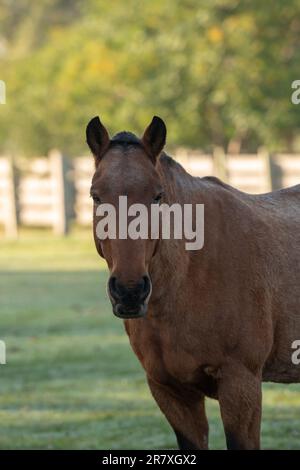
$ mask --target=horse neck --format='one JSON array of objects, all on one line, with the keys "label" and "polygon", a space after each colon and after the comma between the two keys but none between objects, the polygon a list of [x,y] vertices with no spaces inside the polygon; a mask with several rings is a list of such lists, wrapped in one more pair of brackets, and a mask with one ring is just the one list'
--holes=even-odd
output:
[{"label": "horse neck", "polygon": [[[150,264],[149,273],[151,277],[153,286],[153,299],[156,295],[159,297],[171,290],[174,293],[179,290],[187,279],[192,253],[186,249],[186,239],[176,240],[172,239],[168,240],[160,239],[158,243],[157,251]],[[195,201],[195,179],[190,176],[180,165],[169,157],[163,154],[163,157],[157,165],[157,170],[161,179],[165,195],[166,202],[170,205],[177,203],[183,204]],[[205,202],[197,198],[197,202],[201,203]],[[196,193],[201,195],[201,189]]]}]

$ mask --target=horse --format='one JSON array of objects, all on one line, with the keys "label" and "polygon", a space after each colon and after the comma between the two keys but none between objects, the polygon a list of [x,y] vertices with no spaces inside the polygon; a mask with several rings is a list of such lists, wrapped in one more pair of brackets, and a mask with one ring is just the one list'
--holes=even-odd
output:
[{"label": "horse", "polygon": [[[173,429],[180,449],[208,449],[208,424],[205,408],[205,396],[218,400],[225,433],[227,449],[259,449],[262,402],[262,382],[300,383],[300,367],[291,360],[293,342],[300,338],[300,185],[260,195],[251,195],[240,191],[214,177],[193,177],[164,151],[167,133],[165,123],[155,115],[140,138],[129,132],[120,132],[112,138],[97,116],[87,124],[86,133],[87,143],[95,159],[95,172],[92,179],[91,194],[94,201],[93,227],[95,244],[99,255],[106,260],[110,274],[107,289],[114,313],[123,319],[132,349],[143,366],[151,393],[160,409]],[[104,202],[117,207],[119,195],[126,195],[130,204],[141,203],[148,207],[154,204],[204,204],[204,247],[199,250],[185,250],[185,239],[124,239],[119,237],[102,239],[97,238],[97,208]]]}]

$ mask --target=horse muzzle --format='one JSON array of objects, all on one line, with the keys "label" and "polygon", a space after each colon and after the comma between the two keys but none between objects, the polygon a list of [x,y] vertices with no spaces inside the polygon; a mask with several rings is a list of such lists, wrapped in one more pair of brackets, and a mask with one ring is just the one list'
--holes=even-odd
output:
[{"label": "horse muzzle", "polygon": [[145,316],[147,312],[147,304],[143,303],[138,306],[134,307],[128,307],[121,304],[119,304],[113,305],[113,314],[122,319],[135,319],[145,317]]},{"label": "horse muzzle", "polygon": [[118,280],[115,276],[111,276],[108,283],[108,292],[112,305],[114,314],[121,319],[134,319],[144,317],[146,316],[148,305],[148,301],[151,294],[152,286],[149,276],[145,275],[136,283],[130,283],[130,285],[125,285]]}]

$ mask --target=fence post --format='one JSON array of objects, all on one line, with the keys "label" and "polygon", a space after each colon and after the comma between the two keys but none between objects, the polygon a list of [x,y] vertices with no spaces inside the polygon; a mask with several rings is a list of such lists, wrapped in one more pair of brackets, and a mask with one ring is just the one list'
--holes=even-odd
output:
[{"label": "fence post", "polygon": [[51,169],[52,188],[53,190],[52,194],[53,200],[53,230],[56,235],[64,235],[68,232],[69,228],[69,222],[67,214],[66,193],[66,159],[59,150],[53,150],[49,152],[50,165]]},{"label": "fence post", "polygon": [[262,162],[265,175],[265,191],[268,192],[272,191],[273,187],[272,172],[272,166],[271,157],[269,153],[266,148],[262,147],[261,146],[258,150],[258,156],[261,160]]},{"label": "fence post", "polygon": [[16,182],[15,171],[13,161],[11,157],[7,157],[2,160],[4,168],[3,169],[4,178],[6,179],[6,197],[4,221],[5,230],[5,234],[7,238],[14,239],[18,237],[17,211],[16,188]]},{"label": "fence post", "polygon": [[226,156],[223,148],[221,147],[214,147],[213,154],[213,160],[214,174],[223,181],[227,182],[228,177],[227,173]]}]

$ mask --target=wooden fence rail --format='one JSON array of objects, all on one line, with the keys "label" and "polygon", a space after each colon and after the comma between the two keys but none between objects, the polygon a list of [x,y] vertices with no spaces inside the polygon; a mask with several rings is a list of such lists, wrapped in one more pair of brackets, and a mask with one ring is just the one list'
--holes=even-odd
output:
[{"label": "wooden fence rail", "polygon": [[17,214],[16,191],[16,182],[15,177],[14,166],[12,160],[8,157],[2,157],[0,160],[0,223],[3,224],[6,236],[13,238],[17,237]]},{"label": "wooden fence rail", "polygon": [[[4,228],[5,236],[13,238],[17,237],[19,226],[28,226],[51,227],[56,234],[63,235],[68,232],[70,221],[74,220],[77,224],[85,226],[90,225],[92,220],[92,202],[89,196],[89,190],[94,169],[92,157],[65,158],[58,150],[52,150],[48,156],[32,160],[18,161],[6,156],[0,158],[0,223]],[[265,149],[260,149],[257,154],[225,154],[221,148],[216,148],[212,154],[202,154],[197,151],[185,149],[177,149],[174,156],[192,175],[202,177],[208,175],[214,175],[243,191],[251,193],[262,193],[300,183],[300,155],[286,154],[279,154],[269,155]]]}]

